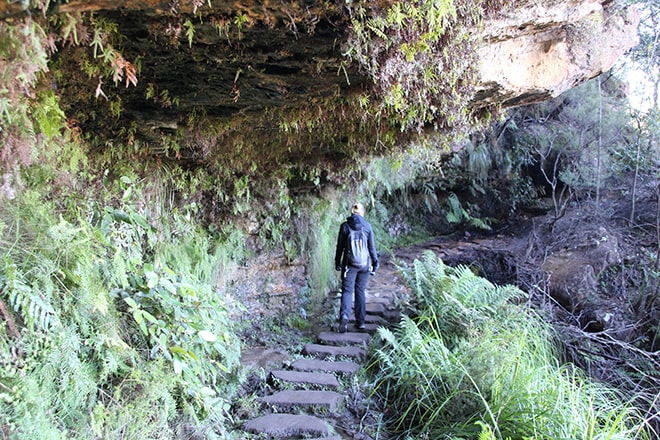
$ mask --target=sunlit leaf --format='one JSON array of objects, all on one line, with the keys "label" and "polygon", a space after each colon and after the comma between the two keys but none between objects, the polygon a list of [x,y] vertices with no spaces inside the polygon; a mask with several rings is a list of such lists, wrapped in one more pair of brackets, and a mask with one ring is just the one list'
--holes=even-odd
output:
[{"label": "sunlit leaf", "polygon": [[202,330],[198,332],[198,334],[201,338],[202,339],[207,342],[214,342],[218,339],[217,338],[214,334],[206,330]]}]

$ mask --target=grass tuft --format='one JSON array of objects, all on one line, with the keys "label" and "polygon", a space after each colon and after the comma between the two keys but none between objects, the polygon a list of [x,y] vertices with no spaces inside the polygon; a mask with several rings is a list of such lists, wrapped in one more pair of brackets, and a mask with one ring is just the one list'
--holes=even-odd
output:
[{"label": "grass tuft", "polygon": [[402,272],[416,295],[417,307],[413,317],[404,317],[394,331],[380,329],[379,334],[384,344],[375,351],[377,384],[374,391],[388,402],[391,416],[390,424],[400,437],[448,439],[464,438],[509,439],[592,439],[647,438],[640,414],[613,389],[588,380],[581,371],[569,364],[560,365],[552,331],[544,320],[517,304],[526,294],[513,286],[497,286],[477,276],[466,267],[449,267],[430,252]]}]

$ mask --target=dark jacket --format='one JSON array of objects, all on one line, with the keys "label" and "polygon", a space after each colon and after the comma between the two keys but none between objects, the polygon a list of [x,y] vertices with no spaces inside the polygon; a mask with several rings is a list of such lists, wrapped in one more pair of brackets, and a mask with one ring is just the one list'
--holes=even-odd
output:
[{"label": "dark jacket", "polygon": [[335,268],[343,268],[347,267],[349,227],[355,230],[365,229],[367,236],[368,248],[373,269],[374,271],[379,267],[378,257],[375,245],[375,241],[373,231],[371,225],[361,216],[357,214],[354,214],[347,218],[347,221],[341,224],[338,235],[335,258]]}]

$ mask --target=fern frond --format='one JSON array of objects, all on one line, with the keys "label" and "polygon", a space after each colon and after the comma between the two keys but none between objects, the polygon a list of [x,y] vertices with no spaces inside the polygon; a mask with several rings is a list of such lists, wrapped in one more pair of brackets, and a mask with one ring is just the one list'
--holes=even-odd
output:
[{"label": "fern frond", "polygon": [[0,294],[9,300],[9,303],[15,312],[20,313],[27,326],[33,329],[48,330],[59,327],[61,324],[57,315],[52,305],[40,291],[35,289],[23,281],[23,276],[9,257],[5,257],[3,270],[0,276]]}]

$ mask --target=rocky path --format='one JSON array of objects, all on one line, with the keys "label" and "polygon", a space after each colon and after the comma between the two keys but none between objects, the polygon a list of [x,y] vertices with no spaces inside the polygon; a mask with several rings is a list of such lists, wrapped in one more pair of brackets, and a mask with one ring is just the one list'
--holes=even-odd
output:
[{"label": "rocky path", "polygon": [[[321,439],[332,440],[355,439],[369,439],[373,437],[359,431],[359,427],[348,427],[342,422],[348,401],[356,399],[351,387],[367,360],[368,349],[379,326],[386,326],[398,321],[400,314],[397,298],[405,291],[392,263],[383,258],[379,272],[370,279],[367,291],[367,328],[358,332],[351,321],[348,333],[338,333],[335,323],[317,332],[314,342],[305,344],[300,353],[284,353],[276,349],[271,351],[268,362],[252,364],[262,368],[272,386],[269,394],[259,397],[260,415],[244,422],[242,428],[246,438],[263,439]],[[278,358],[280,362],[271,361]],[[295,358],[293,362],[286,361]]]},{"label": "rocky path", "polygon": [[[381,432],[376,436],[362,428],[361,417],[365,415],[354,409],[370,405],[362,394],[355,392],[355,385],[367,364],[368,349],[379,342],[373,338],[378,327],[391,325],[399,320],[402,301],[410,296],[391,258],[382,257],[380,270],[370,279],[367,291],[367,328],[361,332],[349,325],[349,333],[337,333],[337,323],[318,328],[314,335],[314,341],[295,351],[274,346],[243,352],[242,365],[259,372],[269,384],[267,393],[259,392],[257,416],[247,418],[241,427],[246,439],[287,439],[371,440],[375,438],[388,438]],[[498,240],[449,240],[439,239],[396,251],[396,261],[407,266],[428,249],[454,265],[474,262],[508,276],[505,246]],[[337,307],[340,298],[335,299]]]}]

